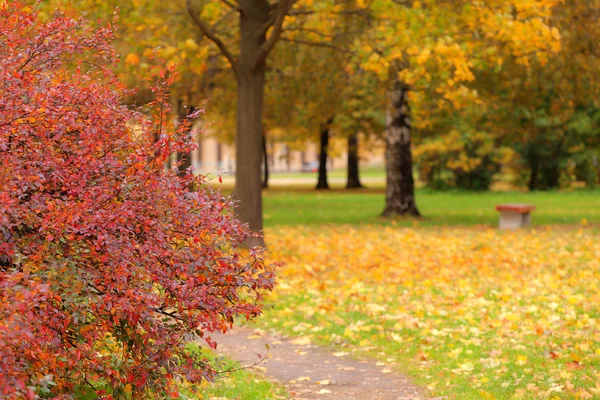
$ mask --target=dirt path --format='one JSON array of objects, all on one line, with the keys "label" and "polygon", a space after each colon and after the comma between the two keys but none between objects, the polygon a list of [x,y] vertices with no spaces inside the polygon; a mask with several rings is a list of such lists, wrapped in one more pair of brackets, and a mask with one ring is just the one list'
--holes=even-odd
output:
[{"label": "dirt path", "polygon": [[244,328],[238,328],[226,335],[212,336],[218,344],[217,352],[239,361],[244,365],[250,365],[257,361],[257,354],[265,355],[267,342],[270,347],[268,360],[260,364],[259,368],[265,372],[266,376],[277,381],[285,386],[294,399],[353,400],[422,400],[426,398],[422,390],[413,385],[407,378],[394,373],[386,366],[371,362],[351,360],[346,353],[332,353],[321,347],[303,343],[301,339],[291,340],[267,334],[263,331]]}]

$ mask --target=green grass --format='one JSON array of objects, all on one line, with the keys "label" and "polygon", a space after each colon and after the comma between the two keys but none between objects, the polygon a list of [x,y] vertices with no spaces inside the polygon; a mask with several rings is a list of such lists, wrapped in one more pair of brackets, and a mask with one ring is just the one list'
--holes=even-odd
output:
[{"label": "green grass", "polygon": [[229,400],[253,400],[286,399],[287,397],[284,390],[273,383],[264,379],[249,371],[241,370],[218,377],[214,383],[206,385],[201,392],[205,399],[218,398],[220,399],[225,398]]},{"label": "green grass", "polygon": [[[600,191],[582,190],[567,192],[537,192],[533,193],[513,192],[436,192],[424,189],[416,192],[416,201],[423,216],[421,220],[408,219],[398,219],[394,223],[403,226],[411,226],[417,224],[421,226],[465,226],[482,225],[495,226],[498,221],[498,212],[494,210],[496,204],[511,202],[530,203],[536,206],[533,216],[533,225],[566,224],[578,224],[585,219],[591,224],[600,223]],[[304,187],[273,188],[264,192],[264,213],[265,227],[332,224],[390,224],[389,220],[379,218],[384,206],[384,189],[370,189],[354,191],[343,190],[317,191]]]},{"label": "green grass", "polygon": [[287,394],[283,388],[270,381],[266,380],[256,370],[251,368],[245,369],[240,369],[240,365],[227,358],[216,358],[213,353],[205,349],[200,350],[194,345],[190,345],[191,349],[202,357],[210,358],[214,358],[217,364],[217,369],[223,372],[218,374],[216,380],[211,383],[203,382],[200,388],[195,388],[195,391],[187,392],[189,399],[197,399],[197,393],[200,393],[202,399],[213,399],[211,398],[234,400],[269,400],[284,399],[288,398]]}]

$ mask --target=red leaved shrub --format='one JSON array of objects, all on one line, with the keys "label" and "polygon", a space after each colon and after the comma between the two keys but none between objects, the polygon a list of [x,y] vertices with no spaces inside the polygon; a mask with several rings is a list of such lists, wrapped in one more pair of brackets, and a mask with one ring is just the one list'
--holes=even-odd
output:
[{"label": "red leaved shrub", "polygon": [[[183,378],[193,382],[212,377],[212,366],[187,354],[184,344],[199,336],[209,340],[210,331],[227,332],[236,316],[254,317],[261,312],[261,293],[272,288],[274,281],[273,269],[265,265],[258,251],[241,256],[235,248],[247,238],[247,229],[233,218],[233,203],[205,185],[203,178],[188,174],[182,178],[162,168],[168,153],[189,151],[192,145],[186,138],[187,125],[170,134],[156,122],[122,105],[126,92],[109,69],[118,59],[110,45],[110,29],[91,30],[82,22],[60,14],[41,24],[34,11],[15,0],[0,4],[0,398],[69,398],[74,392],[88,388],[109,399],[126,390],[133,398],[176,396],[175,384]],[[165,85],[159,87],[154,108],[163,122],[168,111],[164,96]]]}]

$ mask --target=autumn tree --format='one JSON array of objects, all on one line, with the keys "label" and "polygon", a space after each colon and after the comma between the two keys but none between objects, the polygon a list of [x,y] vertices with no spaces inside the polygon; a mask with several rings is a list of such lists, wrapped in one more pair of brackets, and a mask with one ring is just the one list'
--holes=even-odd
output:
[{"label": "autumn tree", "polygon": [[600,37],[597,1],[561,1],[547,18],[561,33],[562,43],[560,51],[538,60],[526,60],[504,56],[503,67],[496,78],[482,71],[477,80],[480,86],[481,98],[494,98],[489,108],[490,131],[500,138],[501,142],[514,148],[520,156],[520,164],[513,166],[521,172],[524,182],[530,190],[549,189],[557,188],[561,182],[561,177],[568,179],[570,164],[577,179],[593,184],[598,181],[593,163],[600,153],[600,107],[597,96],[600,86],[600,55],[596,44]]},{"label": "autumn tree", "polygon": [[[352,43],[366,24],[364,20],[366,16],[356,5],[354,1],[322,3],[318,12],[303,3],[287,19],[278,46],[270,63],[267,73],[268,82],[266,95],[265,124],[287,131],[287,137],[298,142],[309,141],[318,143],[319,161],[316,189],[328,189],[327,168],[331,138],[333,134],[353,142],[357,140],[355,134],[348,134],[358,126],[350,121],[352,117],[361,113],[344,104],[352,98],[357,99],[353,91],[359,90],[359,74],[351,75],[348,66],[352,61]],[[349,157],[353,170],[358,173],[358,157]],[[350,145],[352,149],[356,150],[357,145]],[[343,125],[337,122],[343,120]]]},{"label": "autumn tree", "polygon": [[[174,3],[145,0],[128,1],[108,0],[101,2],[90,0],[84,0],[74,3],[68,0],[48,0],[38,5],[42,19],[52,14],[54,9],[75,9],[87,15],[97,25],[116,18],[118,22],[114,42],[116,49],[122,54],[124,62],[119,64],[114,71],[127,86],[136,90],[126,97],[126,103],[135,106],[142,106],[152,101],[154,96],[147,84],[146,80],[152,73],[157,58],[163,60],[167,65],[176,66],[178,77],[169,88],[171,107],[173,111],[172,120],[181,121],[196,108],[203,108],[209,98],[213,97],[213,90],[216,86],[215,82],[225,82],[221,77],[227,71],[219,61],[220,57],[207,45],[207,41],[194,25],[187,13],[185,2]],[[169,167],[176,166],[182,175],[191,165],[191,158],[189,154],[178,153],[175,158],[170,156],[167,163]],[[202,118],[202,122],[214,120],[213,101]],[[215,26],[225,23],[226,18],[215,22]],[[37,0],[27,0],[30,4],[35,5]]]},{"label": "autumn tree", "polygon": [[[280,0],[273,4],[265,0],[246,0],[217,2],[222,7],[229,8],[239,15],[236,36],[239,35],[237,44],[238,52],[233,54],[229,46],[218,35],[202,14],[207,5],[197,4],[192,0],[186,0],[187,11],[198,29],[217,46],[229,64],[237,82],[237,119],[236,150],[236,179],[235,196],[239,201],[237,212],[240,219],[247,223],[253,232],[262,232],[261,170],[263,123],[262,125],[266,62],[267,58],[280,38],[284,20],[296,0]],[[250,244],[261,244],[263,239],[253,238]]]},{"label": "autumn tree", "polygon": [[382,133],[385,129],[385,109],[387,104],[380,94],[385,88],[374,73],[363,70],[360,66],[349,63],[344,68],[346,77],[344,87],[339,94],[340,100],[335,122],[335,130],[345,137],[347,142],[347,172],[346,189],[357,189],[363,187],[360,179],[359,166],[359,148],[369,151],[369,148],[383,139]]},{"label": "autumn tree", "polygon": [[[278,59],[273,62],[273,71],[269,72],[270,83],[268,90],[268,98],[269,104],[281,102],[285,105],[274,106],[274,110],[266,110],[266,122],[287,130],[294,141],[304,142],[308,141],[318,143],[319,161],[316,189],[329,189],[327,166],[329,158],[329,144],[334,127],[334,120],[340,104],[340,93],[344,87],[344,71],[341,65],[342,58],[335,49],[297,43],[297,39],[290,39],[285,35],[288,42],[282,44],[277,51]],[[281,77],[279,71],[285,71],[285,77]],[[278,116],[272,111],[278,110]]]},{"label": "autumn tree", "polygon": [[374,25],[369,34],[358,43],[359,51],[363,58],[363,68],[376,72],[388,85],[389,105],[386,158],[387,172],[386,206],[383,215],[419,215],[414,196],[411,147],[413,124],[426,123],[423,113],[436,108],[428,107],[417,109],[415,105],[439,104],[443,107],[449,106],[458,109],[477,100],[477,92],[468,84],[475,79],[474,71],[480,68],[488,68],[498,57],[498,53],[511,54],[523,62],[536,57],[547,57],[546,53],[558,50],[559,32],[549,24],[548,18],[558,0],[509,1],[495,0],[484,2],[434,0],[409,2],[390,0],[374,0],[365,5],[373,16]]},{"label": "autumn tree", "polygon": [[[455,186],[473,189],[487,189],[495,173],[501,172],[504,177],[519,185],[529,186],[530,190],[555,188],[574,179],[585,181],[591,185],[598,181],[593,159],[598,156],[599,142],[598,128],[599,116],[595,95],[598,91],[598,55],[593,44],[598,36],[597,19],[593,3],[566,1],[555,6],[543,19],[559,30],[561,38],[560,51],[538,52],[536,57],[527,56],[527,52],[518,53],[500,42],[491,42],[487,49],[488,57],[478,57],[472,70],[474,79],[467,85],[478,92],[477,100],[458,109],[438,108],[434,117],[424,114],[425,118],[417,117],[416,121],[428,120],[426,125],[419,122],[419,144],[416,150],[418,167],[425,182],[433,187]],[[424,109],[422,101],[423,96],[418,95],[417,109]],[[534,35],[528,41],[536,43]]]},{"label": "autumn tree", "polygon": [[148,116],[121,105],[128,94],[111,71],[119,58],[108,44],[113,38],[110,29],[90,30],[84,22],[58,14],[42,23],[37,12],[17,1],[0,3],[0,246],[0,397],[7,399],[66,398],[88,390],[99,398],[178,398],[177,385],[183,381],[196,382],[214,377],[212,365],[188,353],[184,347],[190,339],[201,337],[212,347],[211,332],[227,332],[237,316],[253,317],[260,313],[262,292],[273,287],[273,274],[257,251],[242,257],[235,248],[250,235],[234,218],[233,203],[205,185],[202,178],[166,171],[161,167],[169,154],[191,150],[188,125],[196,115],[188,115],[176,132],[169,129],[168,85],[174,78],[173,70],[159,70]]}]

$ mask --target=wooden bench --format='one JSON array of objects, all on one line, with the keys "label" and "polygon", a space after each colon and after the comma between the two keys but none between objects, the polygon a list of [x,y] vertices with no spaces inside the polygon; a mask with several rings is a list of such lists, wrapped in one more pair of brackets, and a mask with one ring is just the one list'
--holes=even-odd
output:
[{"label": "wooden bench", "polygon": [[499,229],[517,229],[531,225],[531,211],[535,210],[535,206],[528,204],[501,204],[496,206],[496,210],[500,212]]}]

